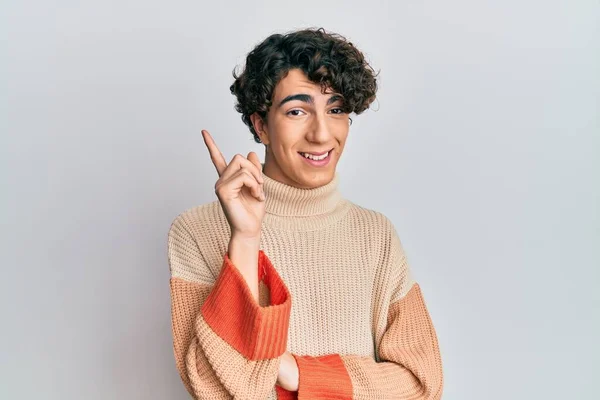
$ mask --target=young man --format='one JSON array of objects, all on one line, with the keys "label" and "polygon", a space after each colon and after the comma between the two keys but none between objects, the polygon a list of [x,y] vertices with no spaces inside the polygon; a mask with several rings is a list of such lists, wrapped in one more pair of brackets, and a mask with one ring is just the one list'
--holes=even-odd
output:
[{"label": "young man", "polygon": [[214,188],[219,200],[187,210],[174,219],[168,238],[168,251],[171,274],[172,318],[175,360],[181,377],[192,397],[200,399],[441,399],[443,383],[442,365],[436,334],[420,289],[412,275],[397,232],[388,218],[378,212],[361,207],[340,196],[336,167],[348,136],[351,113],[360,114],[373,102],[377,88],[375,75],[361,53],[341,36],[309,28],[284,35],[274,34],[262,42],[247,57],[245,69],[230,88],[238,101],[236,107],[257,142],[265,144],[265,163],[261,164],[256,153],[235,156],[228,164],[209,133],[203,130],[204,140],[219,177]]}]

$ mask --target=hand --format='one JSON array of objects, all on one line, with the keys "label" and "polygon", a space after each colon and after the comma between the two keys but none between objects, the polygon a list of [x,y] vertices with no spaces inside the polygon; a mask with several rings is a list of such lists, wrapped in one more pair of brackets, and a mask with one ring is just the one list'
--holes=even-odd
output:
[{"label": "hand", "polygon": [[280,363],[278,375],[276,383],[281,387],[289,391],[294,392],[298,390],[299,382],[299,371],[298,366],[294,357],[291,353],[285,352],[280,358]]},{"label": "hand", "polygon": [[235,155],[228,165],[223,155],[218,148],[208,131],[202,130],[203,138],[210,154],[211,159],[217,170],[219,177],[215,184],[215,191],[231,229],[231,236],[245,240],[254,240],[260,237],[262,223],[265,213],[265,199],[263,188],[262,166],[256,152],[250,152],[246,158],[239,154]]}]

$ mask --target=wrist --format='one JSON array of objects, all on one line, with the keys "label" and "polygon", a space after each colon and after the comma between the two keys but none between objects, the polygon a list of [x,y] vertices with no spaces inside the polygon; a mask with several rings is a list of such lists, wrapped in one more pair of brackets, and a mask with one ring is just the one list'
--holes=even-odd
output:
[{"label": "wrist", "polygon": [[254,299],[258,302],[258,269],[260,242],[260,238],[246,238],[232,235],[229,242],[228,249],[228,254],[231,261],[242,275],[247,284]]},{"label": "wrist", "polygon": [[260,247],[260,242],[261,236],[260,232],[257,234],[253,234],[249,235],[233,231],[232,230],[230,238],[230,247],[232,242],[238,247],[240,247],[252,249]]},{"label": "wrist", "polygon": [[294,392],[298,390],[299,380],[299,371],[298,366],[294,357],[291,353],[286,352],[281,356],[279,369],[278,373],[277,384],[286,390]]}]

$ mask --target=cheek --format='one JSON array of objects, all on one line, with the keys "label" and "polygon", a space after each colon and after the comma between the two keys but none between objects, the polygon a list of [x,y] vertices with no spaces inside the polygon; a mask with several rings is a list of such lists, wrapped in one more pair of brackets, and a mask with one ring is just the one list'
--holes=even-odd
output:
[{"label": "cheek", "polygon": [[279,131],[273,135],[271,139],[271,151],[279,162],[284,162],[282,161],[290,157],[289,155],[295,151],[293,145],[285,136],[282,131]]},{"label": "cheek", "polygon": [[338,142],[343,143],[345,142],[348,136],[349,132],[349,127],[344,124],[339,124],[336,128],[335,132],[335,137]]},{"label": "cheek", "polygon": [[271,140],[275,148],[279,152],[287,153],[296,151],[297,144],[303,140],[304,134],[304,130],[300,124],[291,122],[279,121],[273,127]]}]

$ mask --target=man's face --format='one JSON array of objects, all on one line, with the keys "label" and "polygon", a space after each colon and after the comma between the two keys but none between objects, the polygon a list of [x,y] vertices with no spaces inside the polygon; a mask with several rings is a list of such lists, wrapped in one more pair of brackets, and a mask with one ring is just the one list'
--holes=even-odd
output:
[{"label": "man's face", "polygon": [[[329,90],[322,94],[320,85],[310,81],[301,69],[292,69],[275,87],[272,104],[267,115],[267,124],[262,123],[257,113],[252,116],[254,126],[264,144],[268,144],[265,160],[264,173],[269,177],[292,186],[303,188],[312,188],[325,185],[333,179],[336,166],[344,148],[349,129],[349,115],[342,110],[343,99]],[[302,153],[313,153],[317,159],[322,154],[327,152],[327,157],[323,160],[310,160]]]}]

